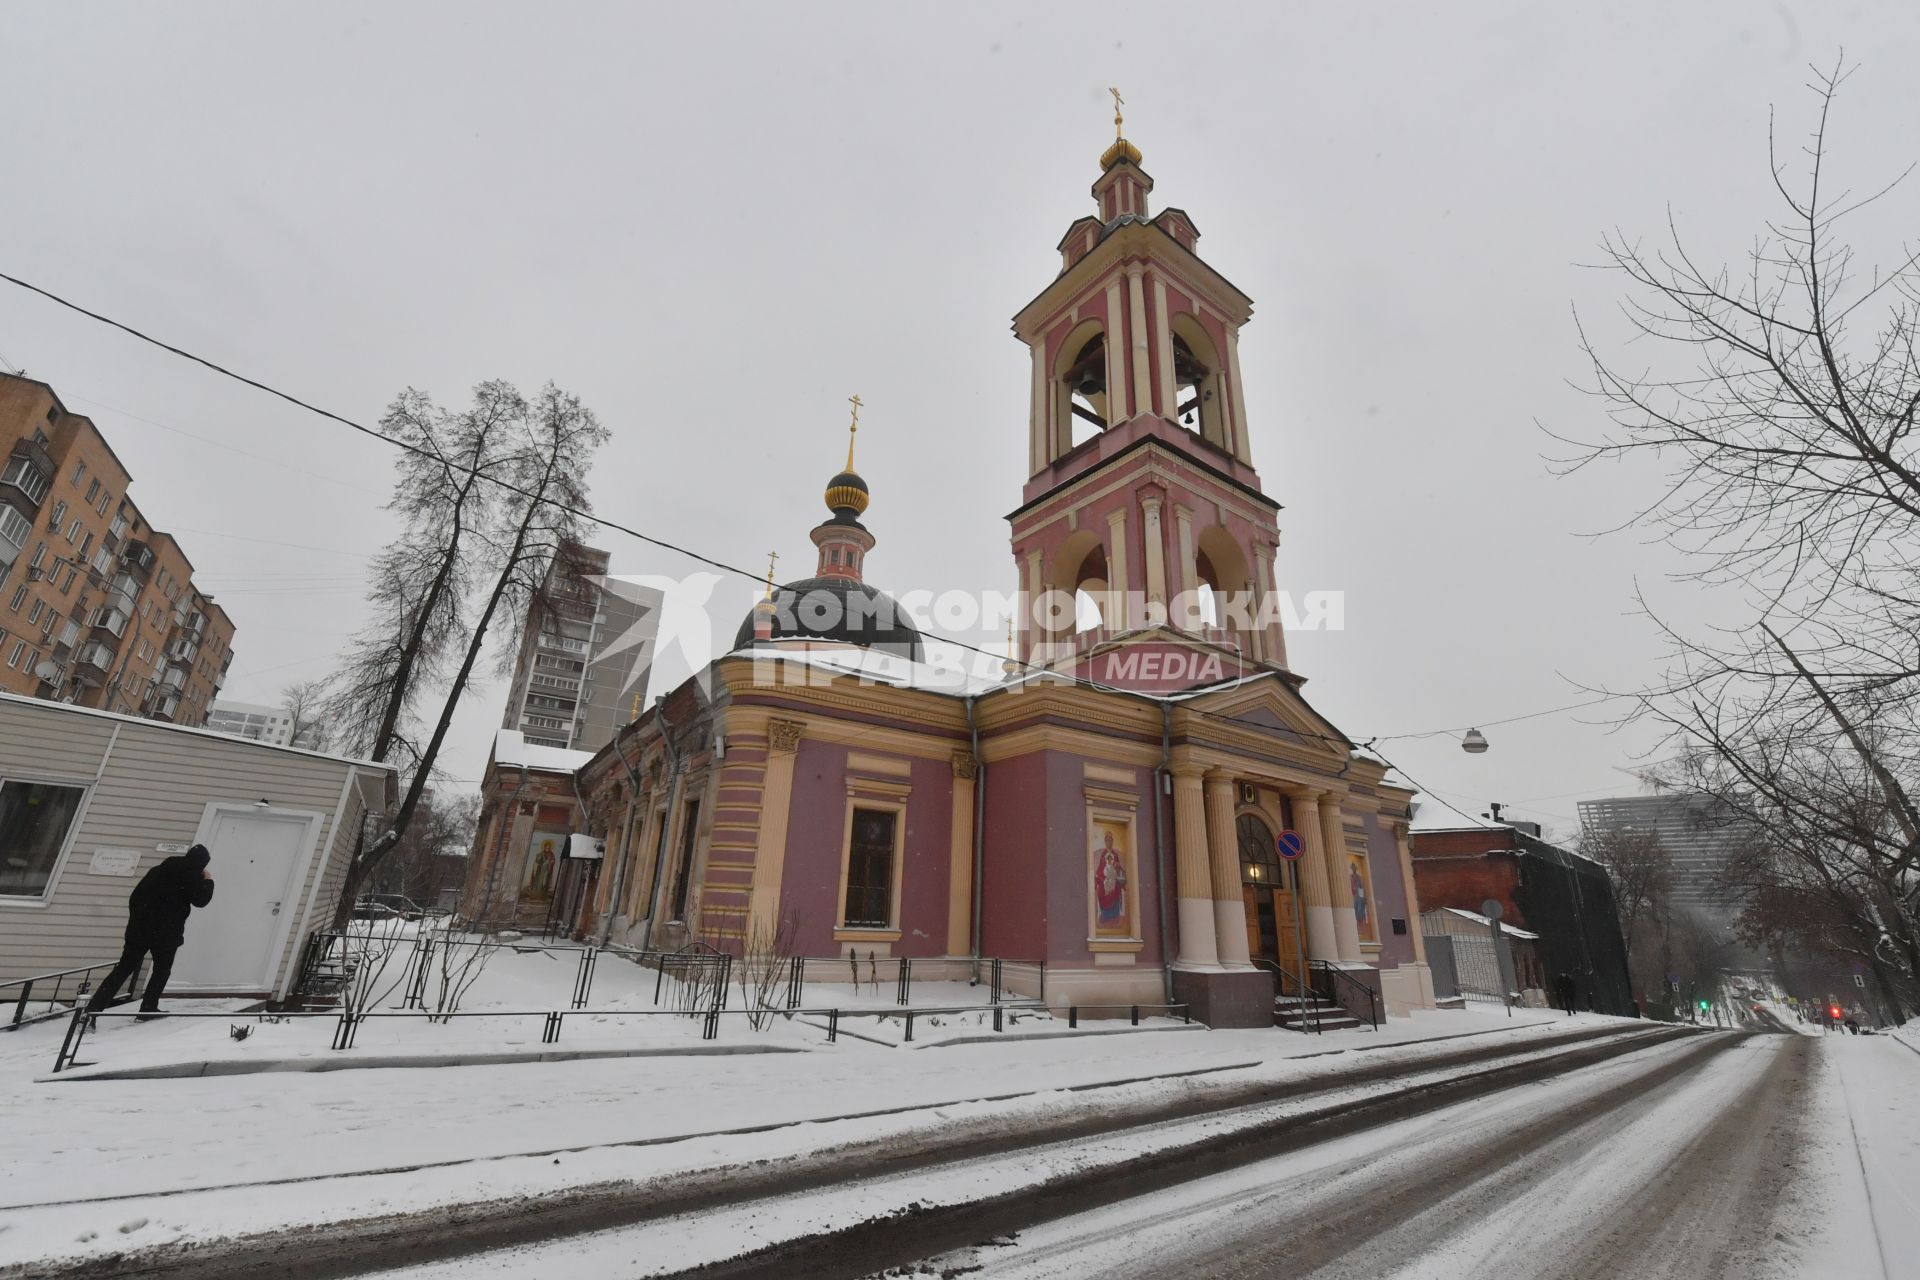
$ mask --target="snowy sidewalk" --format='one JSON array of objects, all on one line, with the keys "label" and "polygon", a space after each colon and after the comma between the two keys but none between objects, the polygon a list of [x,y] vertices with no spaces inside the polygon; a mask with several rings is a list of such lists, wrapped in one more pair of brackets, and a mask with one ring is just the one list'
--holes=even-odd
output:
[{"label": "snowy sidewalk", "polygon": [[[1378,1063],[1382,1047],[1409,1061],[1459,1046],[1462,1032],[1520,1042],[1573,1024],[1621,1026],[1615,1019],[1517,1018],[1443,1012],[1392,1020],[1385,1036],[1359,1030],[1316,1037],[1276,1030],[1184,1034],[1127,1034],[960,1045],[921,1055],[855,1041],[798,1054],[721,1058],[666,1058],[172,1080],[31,1084],[16,1078],[0,1103],[0,1125],[17,1157],[0,1169],[0,1266],[66,1251],[92,1231],[124,1248],[528,1194],[672,1169],[696,1169],[854,1140],[970,1117],[1005,1122],[1084,1096],[1066,1091],[1105,1086],[1132,1100],[1190,1087],[1193,1072],[1286,1079]],[[698,1137],[759,1126],[771,1131],[758,1137]],[[887,1111],[894,1117],[824,1124],[838,1117]]]}]

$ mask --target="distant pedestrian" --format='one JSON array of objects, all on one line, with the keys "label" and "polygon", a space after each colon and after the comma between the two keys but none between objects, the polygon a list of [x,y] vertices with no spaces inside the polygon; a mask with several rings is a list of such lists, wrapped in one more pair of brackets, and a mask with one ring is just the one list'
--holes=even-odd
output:
[{"label": "distant pedestrian", "polygon": [[104,1010],[146,956],[151,956],[152,968],[139,1006],[143,1015],[157,1014],[178,948],[184,943],[184,926],[192,908],[208,906],[215,887],[209,872],[210,852],[196,843],[186,854],[168,857],[147,872],[129,896],[129,913],[121,958],[88,1003],[88,1011]]},{"label": "distant pedestrian", "polygon": [[1576,991],[1576,984],[1571,976],[1563,972],[1558,977],[1555,984],[1556,994],[1556,1004],[1570,1016],[1575,1013]]}]

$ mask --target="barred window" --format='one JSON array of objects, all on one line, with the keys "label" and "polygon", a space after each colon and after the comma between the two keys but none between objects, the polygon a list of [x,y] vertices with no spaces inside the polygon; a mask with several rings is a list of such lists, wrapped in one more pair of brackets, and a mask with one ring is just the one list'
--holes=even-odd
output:
[{"label": "barred window", "polygon": [[891,927],[895,840],[897,815],[894,811],[855,808],[853,815],[849,854],[844,924],[849,927]]}]

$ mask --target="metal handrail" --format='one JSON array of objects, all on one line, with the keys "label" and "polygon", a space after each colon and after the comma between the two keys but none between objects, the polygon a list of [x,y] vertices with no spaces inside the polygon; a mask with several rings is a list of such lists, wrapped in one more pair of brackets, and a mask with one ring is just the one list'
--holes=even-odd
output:
[{"label": "metal handrail", "polygon": [[1368,1009],[1368,1020],[1373,1030],[1379,1031],[1378,997],[1371,987],[1341,970],[1337,965],[1327,961],[1308,961],[1309,969],[1318,975],[1324,975],[1328,978],[1327,988],[1322,993],[1329,1001],[1340,1005],[1358,1016],[1357,1011],[1345,1000],[1340,998],[1339,982],[1345,982],[1365,995]]},{"label": "metal handrail", "polygon": [[[90,976],[100,970],[111,970],[118,961],[104,961],[92,965],[0,982],[0,992],[17,985],[22,989],[13,1002],[13,1013],[0,1030],[14,1030],[21,1026],[59,1016],[66,1011],[55,1007],[59,1003],[62,980],[77,974],[85,975],[74,993],[74,1004],[79,1006],[82,997],[89,995],[95,988]],[[48,981],[54,982],[52,993],[44,997],[48,1006],[47,1011],[29,1017],[25,1011],[32,1001],[35,986]],[[127,987],[129,1000],[139,989],[141,973],[145,963],[144,956],[137,966]],[[0,998],[0,1008],[7,1002]]]},{"label": "metal handrail", "polygon": [[[1310,999],[1315,994],[1310,983],[1277,961],[1266,957],[1253,957],[1255,964],[1265,966],[1273,972],[1276,1007],[1290,1001],[1294,1002],[1300,1017],[1300,1029],[1302,1033],[1323,1034],[1319,1005]],[[1289,995],[1282,984],[1288,980],[1294,985],[1294,994]]]}]

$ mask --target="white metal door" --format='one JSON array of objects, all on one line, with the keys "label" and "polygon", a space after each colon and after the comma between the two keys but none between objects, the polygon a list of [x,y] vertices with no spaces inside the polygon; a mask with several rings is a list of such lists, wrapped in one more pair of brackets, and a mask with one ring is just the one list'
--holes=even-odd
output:
[{"label": "white metal door", "polygon": [[284,923],[298,905],[293,902],[308,849],[312,821],[308,816],[218,809],[210,815],[211,829],[203,822],[201,839],[212,856],[208,870],[215,882],[215,895],[207,908],[195,910],[188,921],[185,946],[178,953],[170,985],[177,988],[266,990],[271,984],[274,947],[284,935]]}]

